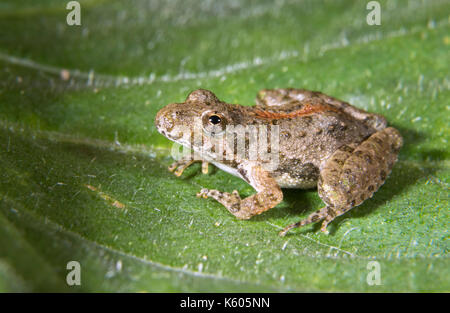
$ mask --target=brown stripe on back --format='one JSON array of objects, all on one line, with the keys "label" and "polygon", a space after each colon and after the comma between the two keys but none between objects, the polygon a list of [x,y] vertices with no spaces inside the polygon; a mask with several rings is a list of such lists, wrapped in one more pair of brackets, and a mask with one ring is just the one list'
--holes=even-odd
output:
[{"label": "brown stripe on back", "polygon": [[338,112],[338,109],[329,105],[321,104],[317,105],[305,104],[302,108],[288,113],[280,112],[274,112],[263,110],[258,109],[254,111],[257,117],[271,119],[280,119],[291,118],[308,115],[315,113],[323,112],[328,111],[333,111]]}]

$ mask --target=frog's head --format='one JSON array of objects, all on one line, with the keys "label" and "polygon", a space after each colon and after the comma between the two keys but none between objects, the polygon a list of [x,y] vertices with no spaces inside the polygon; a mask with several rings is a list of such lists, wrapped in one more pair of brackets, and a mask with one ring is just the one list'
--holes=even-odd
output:
[{"label": "frog's head", "polygon": [[200,89],[194,91],[189,94],[184,103],[175,103],[169,104],[161,109],[157,114],[155,120],[155,124],[158,131],[169,139],[190,148],[199,151],[201,147],[206,148],[217,143],[221,136],[225,131],[227,126],[230,121],[230,109],[231,105],[221,101],[211,92],[207,90]]}]

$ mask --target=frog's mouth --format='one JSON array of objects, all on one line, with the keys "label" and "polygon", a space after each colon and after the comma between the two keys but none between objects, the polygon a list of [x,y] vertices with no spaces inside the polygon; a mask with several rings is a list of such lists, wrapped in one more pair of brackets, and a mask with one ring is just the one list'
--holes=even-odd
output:
[{"label": "frog's mouth", "polygon": [[[211,162],[218,158],[215,152],[211,151],[209,144],[203,144],[199,143],[194,145],[193,140],[192,131],[179,132],[183,134],[172,135],[176,132],[177,126],[169,134],[163,130],[160,131],[165,137],[174,142],[182,146],[191,150],[198,157],[206,161]],[[203,140],[201,136],[198,140]]]},{"label": "frog's mouth", "polygon": [[164,107],[156,114],[155,120],[155,124],[157,131],[168,139],[183,146],[194,150],[190,138],[192,136],[186,136],[192,131],[189,129],[181,129],[182,127],[175,125],[175,121],[173,117],[171,112]]},{"label": "frog's mouth", "polygon": [[[178,139],[175,139],[168,137],[169,139],[178,144],[182,145],[182,146],[192,150],[195,154],[201,157],[202,159],[207,160],[211,162],[211,160],[216,160],[217,156],[215,152],[211,151],[211,145],[207,143],[200,143],[196,144],[192,142],[193,138],[188,132],[186,135]],[[198,140],[203,140],[201,136]]]}]

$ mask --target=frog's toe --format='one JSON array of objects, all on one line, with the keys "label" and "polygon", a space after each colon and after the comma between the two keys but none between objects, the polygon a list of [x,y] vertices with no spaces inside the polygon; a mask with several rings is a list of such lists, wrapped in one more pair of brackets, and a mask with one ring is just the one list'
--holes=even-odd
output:
[{"label": "frog's toe", "polygon": [[196,196],[200,198],[204,198],[204,199],[208,198],[209,189],[205,188],[204,188],[200,190],[201,191],[197,193]]},{"label": "frog's toe", "polygon": [[169,171],[174,173],[174,175],[178,177],[181,176],[185,169],[189,167],[195,161],[190,159],[181,159],[171,164],[168,168]]},{"label": "frog's toe", "polygon": [[[320,221],[327,218],[329,211],[328,207],[324,207],[319,210],[309,215],[307,218],[296,223],[291,224],[285,227],[279,234],[281,237],[285,236],[287,232],[294,228],[302,227],[303,226]],[[326,225],[328,224],[323,224],[321,228],[325,227],[325,232],[326,230]]]},{"label": "frog's toe", "polygon": [[178,162],[175,162],[171,164],[168,168],[169,171],[171,172],[175,171],[175,170],[178,166]]},{"label": "frog's toe", "polygon": [[209,162],[203,161],[202,162],[202,173],[204,174],[208,174],[209,170]]},{"label": "frog's toe", "polygon": [[175,176],[180,177],[184,171],[184,168],[179,168],[173,172]]},{"label": "frog's toe", "polygon": [[281,231],[279,232],[279,236],[283,237],[292,229],[298,227],[300,227],[300,222],[296,222],[298,223],[294,223],[287,226]]}]

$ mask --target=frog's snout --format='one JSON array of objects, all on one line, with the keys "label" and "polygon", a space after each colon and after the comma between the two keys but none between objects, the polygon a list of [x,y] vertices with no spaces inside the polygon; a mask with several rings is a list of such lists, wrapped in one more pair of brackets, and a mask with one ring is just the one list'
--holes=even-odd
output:
[{"label": "frog's snout", "polygon": [[155,118],[155,125],[158,131],[164,135],[168,132],[172,131],[175,125],[175,121],[171,115],[171,111],[167,109],[167,106],[158,111]]}]

